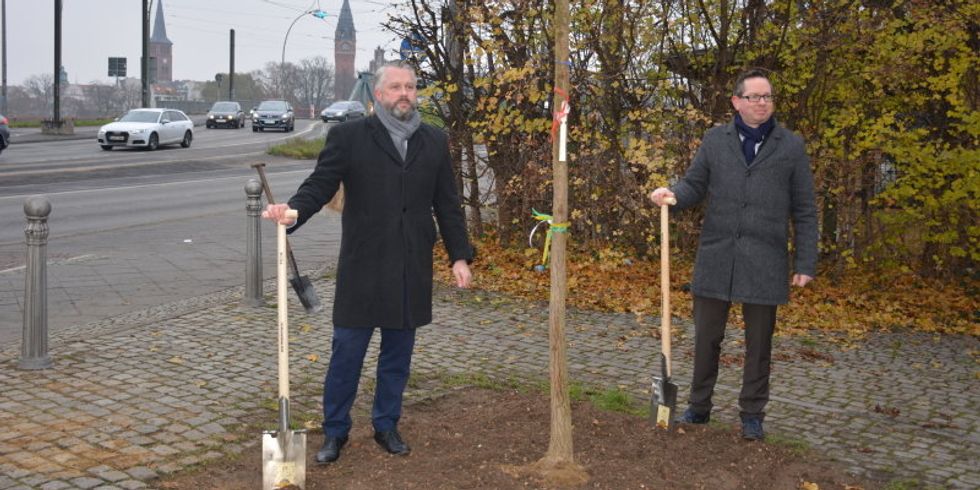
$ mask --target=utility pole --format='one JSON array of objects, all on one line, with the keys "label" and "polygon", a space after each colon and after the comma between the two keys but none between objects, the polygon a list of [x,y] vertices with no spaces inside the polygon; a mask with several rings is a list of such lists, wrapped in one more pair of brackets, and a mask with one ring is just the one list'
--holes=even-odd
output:
[{"label": "utility pole", "polygon": [[235,30],[230,28],[230,47],[229,51],[230,61],[229,76],[228,101],[234,101],[234,87],[235,65]]},{"label": "utility pole", "polygon": [[141,91],[142,107],[150,107],[149,80],[149,53],[150,19],[150,0],[142,0],[142,10],[141,14],[142,28],[142,48],[141,71]]},{"label": "utility pole", "polygon": [[53,113],[53,126],[60,128],[61,124],[60,103],[61,56],[61,26],[62,0],[55,0],[54,5],[55,10],[54,15],[54,44],[55,54],[54,58]]},{"label": "utility pole", "polygon": [[0,113],[7,114],[7,54],[6,29],[6,0],[2,0],[2,6],[0,6],[0,15],[2,15],[2,26],[0,26],[0,42],[2,42],[2,55],[0,55],[2,58],[2,95],[2,103],[0,103]]}]

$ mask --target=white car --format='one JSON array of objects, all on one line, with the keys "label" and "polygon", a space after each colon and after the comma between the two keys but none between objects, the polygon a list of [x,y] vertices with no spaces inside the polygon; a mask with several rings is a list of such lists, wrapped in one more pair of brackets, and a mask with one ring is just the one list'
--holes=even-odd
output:
[{"label": "white car", "polygon": [[110,150],[114,147],[141,147],[151,150],[155,150],[161,145],[178,143],[185,148],[190,147],[193,137],[193,122],[182,111],[171,109],[142,108],[131,110],[115,122],[102,126],[98,132],[98,142],[103,150]]}]

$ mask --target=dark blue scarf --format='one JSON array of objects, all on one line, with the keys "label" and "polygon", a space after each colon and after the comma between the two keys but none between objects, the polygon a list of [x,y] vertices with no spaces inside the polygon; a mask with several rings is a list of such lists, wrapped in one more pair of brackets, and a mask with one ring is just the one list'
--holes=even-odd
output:
[{"label": "dark blue scarf", "polygon": [[775,126],[775,117],[771,117],[757,128],[751,127],[744,123],[740,115],[735,113],[734,123],[739,133],[742,137],[742,150],[747,164],[751,165],[756,153],[756,145],[762,142]]}]

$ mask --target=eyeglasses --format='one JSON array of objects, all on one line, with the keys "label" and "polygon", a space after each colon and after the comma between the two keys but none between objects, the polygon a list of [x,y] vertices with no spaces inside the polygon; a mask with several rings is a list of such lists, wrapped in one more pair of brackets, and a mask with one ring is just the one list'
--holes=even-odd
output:
[{"label": "eyeglasses", "polygon": [[747,96],[737,96],[740,98],[748,101],[752,103],[758,103],[763,100],[766,103],[772,103],[775,99],[775,95],[749,95]]}]

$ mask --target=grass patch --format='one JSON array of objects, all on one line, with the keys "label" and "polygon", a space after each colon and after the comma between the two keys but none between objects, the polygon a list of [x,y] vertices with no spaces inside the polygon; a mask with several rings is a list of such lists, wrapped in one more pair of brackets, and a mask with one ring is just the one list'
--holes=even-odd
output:
[{"label": "grass patch", "polygon": [[922,485],[918,480],[912,479],[901,479],[888,482],[884,488],[886,490],[922,490],[928,488]]},{"label": "grass patch", "polygon": [[447,375],[442,379],[448,386],[452,387],[471,386],[485,389],[496,390],[505,389],[512,386],[507,383],[496,380],[482,373],[456,373]]},{"label": "grass patch", "polygon": [[283,143],[272,146],[268,148],[267,153],[271,155],[282,156],[297,159],[315,159],[319,154],[323,147],[323,141],[319,139],[292,138]]},{"label": "grass patch", "polygon": [[[79,119],[73,121],[75,127],[82,127],[101,126],[115,121],[111,118],[101,118],[99,119]],[[14,128],[40,128],[42,124],[42,120],[24,120],[18,121],[10,120],[9,127]]]},{"label": "grass patch", "polygon": [[618,387],[591,394],[590,399],[595,406],[603,410],[628,414],[642,417],[648,415],[647,409],[638,407],[630,394]]},{"label": "grass patch", "polygon": [[802,440],[778,434],[766,434],[766,442],[775,445],[787,448],[794,454],[798,456],[803,456],[810,448],[806,442]]}]

